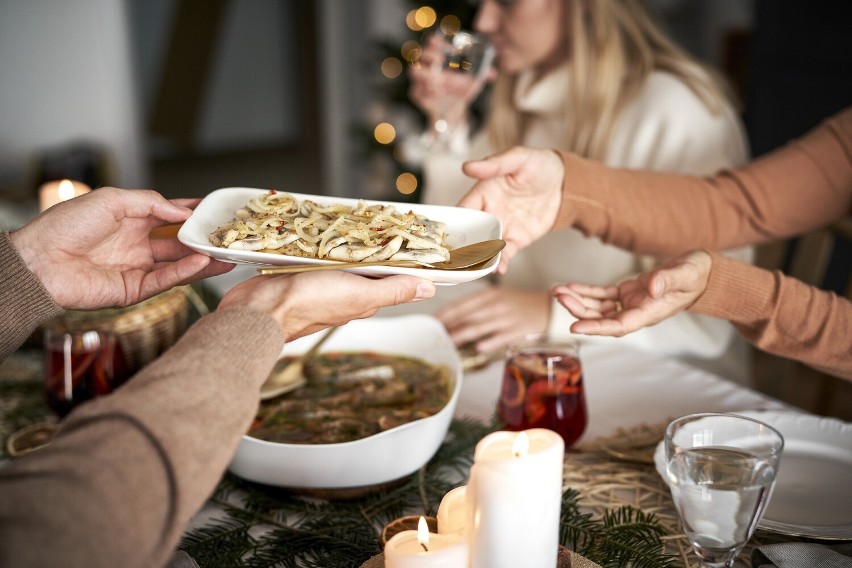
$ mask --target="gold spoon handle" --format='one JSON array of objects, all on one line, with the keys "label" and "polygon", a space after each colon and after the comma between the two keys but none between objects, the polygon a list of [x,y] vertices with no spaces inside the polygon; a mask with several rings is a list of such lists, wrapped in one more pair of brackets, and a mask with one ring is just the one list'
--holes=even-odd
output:
[{"label": "gold spoon handle", "polygon": [[311,264],[295,265],[258,268],[259,273],[265,275],[273,275],[328,270],[337,270],[351,268],[383,266],[387,266],[413,268],[429,268],[431,265],[408,260],[396,260],[394,261],[358,262],[352,263],[348,262],[344,262],[332,264]]}]

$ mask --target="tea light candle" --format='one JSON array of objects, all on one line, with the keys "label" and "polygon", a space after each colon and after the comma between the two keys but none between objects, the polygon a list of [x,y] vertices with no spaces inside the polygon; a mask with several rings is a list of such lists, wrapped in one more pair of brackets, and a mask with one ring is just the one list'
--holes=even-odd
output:
[{"label": "tea light candle", "polygon": [[502,431],[489,434],[477,444],[466,493],[467,507],[467,539],[470,557],[470,568],[555,568],[557,564],[563,473],[564,441],[557,433],[546,429],[531,429],[519,433]]},{"label": "tea light candle", "polygon": [[440,504],[437,513],[438,534],[448,534],[463,535],[467,520],[466,517],[466,486],[461,486],[452,490],[445,495]]},{"label": "tea light candle", "polygon": [[89,192],[91,189],[86,183],[64,179],[60,181],[52,181],[42,184],[39,189],[39,207],[42,212],[56,204]]},{"label": "tea light candle", "polygon": [[397,533],[386,544],[384,550],[384,564],[386,568],[468,568],[468,551],[466,543],[459,537],[455,535],[445,535],[430,533],[424,517],[420,517],[417,531],[410,530]]}]

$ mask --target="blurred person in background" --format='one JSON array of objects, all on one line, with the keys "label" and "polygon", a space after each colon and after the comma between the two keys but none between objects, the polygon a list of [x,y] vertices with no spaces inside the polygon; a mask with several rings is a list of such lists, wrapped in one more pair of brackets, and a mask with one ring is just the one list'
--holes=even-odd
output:
[{"label": "blurred person in background", "polygon": [[[484,127],[468,139],[467,123],[450,126],[459,138],[451,143],[460,152],[427,152],[423,159],[424,184],[423,203],[455,205],[473,183],[460,171],[463,160],[481,158],[517,145],[570,151],[615,167],[658,170],[703,175],[743,163],[748,157],[747,141],[727,88],[717,74],[693,59],[671,41],[638,0],[482,0],[474,20],[474,30],[486,35],[497,49],[496,78],[491,89]],[[550,234],[515,258],[507,274],[485,289],[477,282],[460,288],[469,295],[451,301],[436,312],[458,345],[474,344],[479,352],[494,351],[532,331],[567,335],[573,318],[549,294],[550,286],[573,279],[600,285],[612,284],[651,267],[657,259],[630,253],[568,229]],[[740,382],[747,381],[749,367],[748,348],[727,322],[685,313],[629,337],[634,346],[676,356]],[[410,69],[410,98],[430,120],[440,111],[431,82],[435,78],[426,68]],[[750,247],[727,253],[749,263],[753,257]]]}]

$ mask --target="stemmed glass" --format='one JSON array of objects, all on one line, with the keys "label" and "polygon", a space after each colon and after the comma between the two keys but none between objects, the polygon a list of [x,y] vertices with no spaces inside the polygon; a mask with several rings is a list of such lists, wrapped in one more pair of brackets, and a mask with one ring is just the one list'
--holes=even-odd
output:
[{"label": "stemmed glass", "polygon": [[452,34],[436,32],[427,38],[426,49],[432,55],[427,60],[428,69],[432,75],[433,88],[437,98],[437,105],[432,126],[434,137],[430,149],[434,151],[452,151],[452,143],[457,128],[464,123],[467,108],[483,89],[495,55],[495,49],[483,35],[468,31],[462,30]]},{"label": "stemmed glass", "polygon": [[777,473],[784,444],[783,438],[777,430],[757,420],[730,414],[695,414],[676,419],[668,425],[665,434],[666,471],[674,502],[684,528],[702,567],[709,568],[733,566],[735,557],[751,537],[770,499]]}]

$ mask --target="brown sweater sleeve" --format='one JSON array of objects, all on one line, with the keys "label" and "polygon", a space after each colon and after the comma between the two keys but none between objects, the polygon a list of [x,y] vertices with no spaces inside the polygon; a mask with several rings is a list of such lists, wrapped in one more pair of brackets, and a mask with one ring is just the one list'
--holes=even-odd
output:
[{"label": "brown sweater sleeve", "polygon": [[709,281],[705,292],[690,309],[692,311],[729,320],[747,339],[763,350],[795,359],[834,375],[852,380],[852,302],[833,293],[820,290],[788,276],[779,271],[769,271],[713,253],[713,263]]},{"label": "brown sweater sleeve", "polygon": [[63,313],[63,309],[56,304],[37,278],[26,266],[23,260],[11,243],[8,232],[0,232],[0,297],[0,321],[4,329],[0,333],[0,362],[7,357],[21,345],[39,325]]},{"label": "brown sweater sleeve", "polygon": [[668,256],[699,248],[720,250],[782,238],[816,229],[849,213],[852,208],[852,111],[851,107],[826,122],[802,139],[745,166],[707,178],[661,173],[609,169],[598,163],[564,152],[565,174],[562,203],[555,227],[575,227],[589,236],[596,236],[611,244],[637,252],[659,256]]},{"label": "brown sweater sleeve", "polygon": [[[635,252],[668,256],[699,248],[717,250],[782,238],[816,229],[849,213],[852,206],[852,107],[833,117],[800,140],[746,166],[707,178],[611,169],[569,154],[563,154],[566,169],[562,203],[556,227],[574,226],[586,234]],[[698,312],[731,320],[750,341],[767,351],[789,357],[846,378],[852,378],[852,301],[821,291],[789,277],[715,255],[708,288],[692,309]]]},{"label": "brown sweater sleeve", "polygon": [[240,439],[257,412],[259,387],[276,360],[282,347],[281,332],[271,316],[243,309],[233,309],[208,315],[194,325],[176,345],[113,394],[82,405],[67,417],[50,446],[0,467],[0,566],[116,566],[150,568],[164,565],[172,553],[188,520],[202,506],[225,470]]}]

